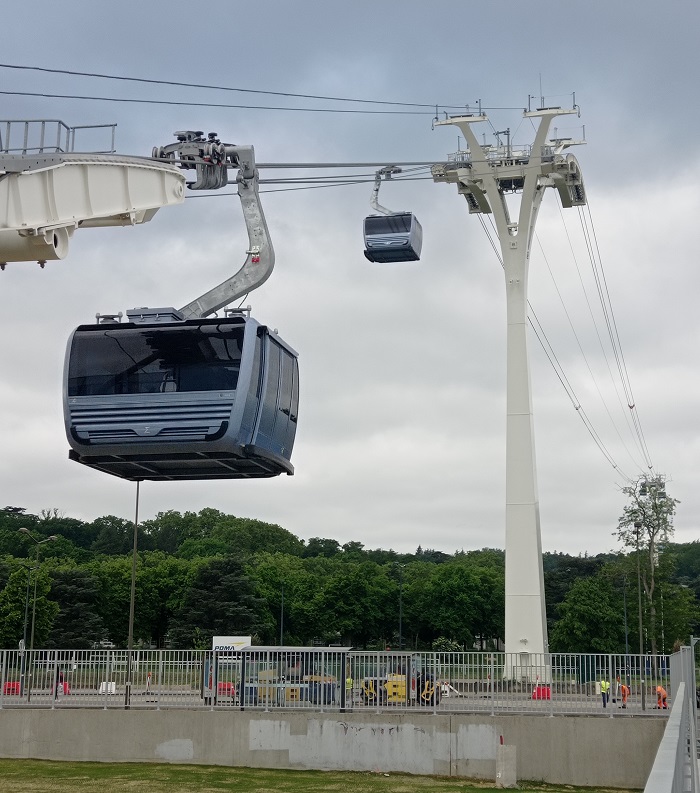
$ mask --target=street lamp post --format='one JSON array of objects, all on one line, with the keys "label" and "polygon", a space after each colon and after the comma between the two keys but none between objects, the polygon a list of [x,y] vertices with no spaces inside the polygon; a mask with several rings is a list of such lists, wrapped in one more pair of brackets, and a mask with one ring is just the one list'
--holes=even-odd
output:
[{"label": "street lamp post", "polygon": [[637,575],[638,581],[638,610],[639,632],[639,652],[640,674],[642,701],[642,710],[645,710],[645,694],[644,671],[643,667],[644,661],[643,627],[642,610],[641,577],[640,552],[640,534],[643,525],[641,521],[635,521],[634,525],[636,536]]},{"label": "street lamp post", "polygon": [[140,494],[140,480],[136,481],[136,494],[134,528],[132,556],[130,602],[128,624],[128,637],[127,642],[128,654],[127,679],[125,682],[125,709],[130,709],[130,703],[132,683],[132,672],[134,667],[133,658],[133,650],[135,607],[136,582],[138,551],[139,502]]},{"label": "street lamp post", "polygon": [[399,651],[401,651],[403,642],[402,637],[402,599],[403,577],[403,565],[399,564],[399,631]]},{"label": "street lamp post", "polygon": [[32,567],[28,564],[27,569],[27,579],[24,616],[23,629],[23,637],[20,646],[21,657],[20,680],[20,696],[24,696],[24,690],[26,655],[26,649],[28,622],[29,603],[31,576]]},{"label": "street lamp post", "polygon": [[627,586],[627,576],[626,572],[623,576],[623,604],[624,622],[625,644],[625,683],[629,688],[631,685],[631,676],[630,659],[629,655],[630,651],[629,642],[629,630],[627,604],[626,592]]},{"label": "street lamp post", "polygon": [[623,579],[623,599],[624,621],[625,643],[625,652],[627,657],[629,654],[629,634],[628,630],[627,609],[626,592],[627,578],[626,574]]},{"label": "street lamp post", "polygon": [[281,598],[280,621],[280,646],[284,646],[284,581],[282,581],[281,586]]},{"label": "street lamp post", "polygon": [[[41,540],[33,536],[29,529],[23,527],[17,530],[30,538],[36,544],[36,565],[35,569],[33,602],[30,644],[30,651],[32,651],[34,645],[35,625],[37,596],[37,586],[38,572],[40,564],[40,548],[44,543],[55,541],[59,538],[55,535],[51,535]],[[26,623],[25,625],[25,633],[26,631]]]},{"label": "street lamp post", "polygon": [[[24,534],[32,540],[36,546],[36,563],[35,567],[32,615],[30,642],[30,662],[33,661],[33,656],[35,628],[37,597],[37,587],[40,564],[40,548],[44,543],[55,541],[59,538],[55,535],[51,535],[41,540],[34,537],[28,528],[23,527],[18,529],[19,532]],[[25,614],[24,637],[26,647],[26,635],[27,621],[28,601],[29,581],[28,579],[27,595],[27,599],[25,603]],[[30,675],[30,688],[28,694],[29,699],[31,688],[31,673]],[[21,689],[23,687],[21,682]]]}]

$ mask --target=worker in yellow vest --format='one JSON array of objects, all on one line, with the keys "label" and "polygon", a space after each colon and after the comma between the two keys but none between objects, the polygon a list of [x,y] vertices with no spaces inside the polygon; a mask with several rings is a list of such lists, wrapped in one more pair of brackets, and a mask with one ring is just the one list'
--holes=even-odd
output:
[{"label": "worker in yellow vest", "polygon": [[606,708],[609,700],[610,692],[610,682],[603,678],[602,677],[600,684],[600,689],[601,691],[603,708]]}]

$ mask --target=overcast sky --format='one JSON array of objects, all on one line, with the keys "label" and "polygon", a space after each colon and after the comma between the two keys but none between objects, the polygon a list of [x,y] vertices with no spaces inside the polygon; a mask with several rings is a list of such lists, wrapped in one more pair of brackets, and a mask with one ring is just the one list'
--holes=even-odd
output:
[{"label": "overcast sky", "polygon": [[[453,0],[260,1],[202,5],[180,2],[33,2],[30,22],[17,19],[2,48],[1,63],[265,91],[383,101],[494,108],[484,133],[510,128],[516,144],[530,144],[535,130],[519,108],[536,104],[580,106],[581,113],[554,121],[558,134],[587,141],[573,151],[582,167],[596,241],[639,417],[655,471],[668,477],[668,492],[679,500],[675,539],[684,543],[698,538],[700,431],[698,417],[700,324],[697,231],[700,203],[698,34],[700,5],[695,1],[477,3]],[[259,481],[143,483],[139,516],[207,508],[277,523],[304,539],[317,536],[410,552],[420,545],[448,551],[504,546],[505,486],[505,293],[502,270],[479,221],[453,186],[424,180],[383,185],[379,201],[393,209],[415,211],[425,231],[420,263],[372,265],[363,257],[362,220],[370,211],[371,184],[263,194],[264,206],[277,260],[274,274],[249,300],[256,318],[273,327],[300,353],[301,397],[293,476]],[[135,485],[69,462],[60,404],[65,344],[73,327],[104,314],[139,306],[183,305],[240,268],[247,243],[238,197],[217,195],[163,210],[144,227],[78,230],[63,262],[10,264],[0,275],[0,436],[2,445],[0,504],[52,510],[85,520],[108,514],[134,518]],[[531,261],[529,300],[571,385],[617,469],[593,442],[534,335],[529,335],[543,550],[593,554],[617,547],[613,532],[626,500],[620,488],[646,471],[625,409],[599,305],[578,209],[562,210],[556,192],[549,189],[542,205]],[[181,129],[216,131],[225,142],[254,145],[258,163],[442,161],[460,145],[456,127],[431,127],[432,114],[340,113],[133,103],[23,96],[16,92],[337,110],[396,110],[401,108],[87,78],[0,67],[1,119],[48,118],[75,125],[117,122],[117,151],[145,156]],[[262,178],[299,175],[265,170]]]}]

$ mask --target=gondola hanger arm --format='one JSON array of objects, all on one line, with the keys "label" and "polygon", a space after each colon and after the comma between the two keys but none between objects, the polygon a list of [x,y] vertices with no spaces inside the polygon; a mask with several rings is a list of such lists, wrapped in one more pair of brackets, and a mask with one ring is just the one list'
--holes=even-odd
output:
[{"label": "gondola hanger arm", "polygon": [[153,150],[153,158],[173,160],[184,170],[196,170],[196,180],[188,185],[190,189],[201,190],[217,189],[227,185],[229,168],[237,171],[236,180],[248,236],[248,247],[245,260],[241,268],[229,278],[179,309],[185,318],[207,317],[260,286],[269,278],[274,266],[275,256],[259,196],[259,175],[256,167],[253,146],[239,146],[221,143],[215,133],[210,133],[205,141],[202,131],[184,131],[175,133],[178,139],[176,143]]},{"label": "gondola hanger arm", "polygon": [[379,190],[381,185],[382,178],[391,179],[391,176],[396,173],[400,173],[402,169],[396,166],[386,166],[375,173],[374,187],[370,201],[371,207],[377,212],[384,215],[391,215],[395,213],[379,204],[378,199]]}]

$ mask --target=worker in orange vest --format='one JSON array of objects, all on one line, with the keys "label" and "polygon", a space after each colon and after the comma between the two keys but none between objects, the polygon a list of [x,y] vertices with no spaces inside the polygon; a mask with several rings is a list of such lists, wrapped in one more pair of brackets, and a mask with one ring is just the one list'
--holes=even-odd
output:
[{"label": "worker in orange vest", "polygon": [[667,692],[663,687],[659,685],[656,690],[657,694],[657,709],[668,709],[667,700]]},{"label": "worker in orange vest", "polygon": [[625,684],[620,682],[619,675],[617,679],[620,694],[622,699],[622,703],[621,708],[627,708],[627,702],[630,691],[629,687]]}]

